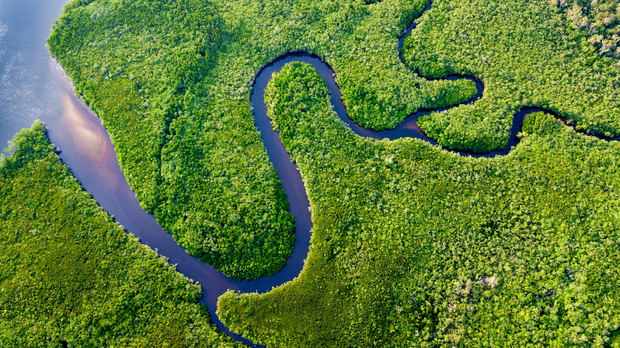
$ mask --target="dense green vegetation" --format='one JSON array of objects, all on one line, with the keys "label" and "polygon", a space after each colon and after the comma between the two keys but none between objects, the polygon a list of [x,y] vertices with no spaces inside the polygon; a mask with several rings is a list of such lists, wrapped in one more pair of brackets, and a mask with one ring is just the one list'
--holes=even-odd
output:
[{"label": "dense green vegetation", "polygon": [[[445,147],[485,152],[502,147],[507,141],[513,113],[524,105],[546,107],[564,116],[581,131],[611,136],[620,134],[620,80],[617,62],[594,37],[613,38],[615,27],[605,25],[605,33],[576,28],[566,6],[547,0],[436,0],[405,43],[402,64],[397,50],[398,38],[428,0],[345,1],[269,0],[181,0],[75,0],[67,8],[48,41],[52,51],[76,83],[76,88],[102,119],[116,145],[122,167],[142,203],[183,246],[232,277],[254,278],[279,270],[293,246],[293,226],[285,198],[253,124],[248,98],[253,76],[265,64],[284,53],[301,50],[317,54],[333,67],[350,116],[361,125],[377,129],[392,128],[417,109],[453,105],[471,98],[476,91],[471,81],[428,81],[418,76],[441,77],[452,73],[474,75],[486,84],[482,100],[420,119],[420,127]],[[220,299],[220,316],[232,329],[257,342],[278,346],[410,346],[461,345],[465,346],[588,345],[619,344],[620,310],[620,214],[620,146],[578,133],[546,114],[538,113],[525,120],[521,144],[507,156],[490,159],[464,158],[417,140],[375,141],[356,137],[333,115],[324,83],[306,64],[289,65],[270,85],[267,93],[270,115],[301,172],[311,200],[314,227],[311,248],[305,268],[299,278],[264,295],[228,293]],[[592,24],[597,23],[596,10],[579,1]]]},{"label": "dense green vegetation", "polygon": [[66,9],[49,40],[51,49],[75,81],[77,89],[102,119],[114,142],[121,166],[141,202],[149,212],[154,212],[160,224],[176,238],[182,246],[232,276],[256,277],[279,269],[290,253],[294,240],[292,219],[287,210],[288,206],[275,174],[269,164],[251,123],[237,121],[249,112],[248,106],[231,103],[207,106],[207,98],[192,106],[185,106],[201,89],[208,90],[200,82],[217,62],[216,50],[222,40],[221,20],[212,5],[204,1],[143,1],[98,1],[85,4],[73,2]]},{"label": "dense green vegetation", "polygon": [[[551,0],[551,3],[566,13],[568,18],[580,29],[587,31],[590,37],[588,41],[599,49],[599,52],[604,55],[620,58],[620,27],[619,23],[620,3],[616,0],[581,0],[577,1],[557,0]],[[616,63],[620,66],[620,62]]]},{"label": "dense green vegetation", "polygon": [[[228,0],[155,0],[74,0],[55,27],[49,42],[52,51],[76,83],[76,88],[102,119],[116,146],[121,165],[144,207],[187,249],[232,277],[253,278],[278,271],[293,248],[293,221],[287,210],[287,203],[252,122],[248,95],[253,76],[262,65],[289,51],[303,50],[318,54],[334,68],[350,116],[359,124],[377,129],[391,128],[420,107],[428,108],[454,104],[472,97],[476,90],[470,81],[425,81],[401,63],[397,50],[398,38],[426,4],[427,0],[354,1]],[[503,146],[507,140],[513,114],[522,104],[545,106],[578,123],[579,128],[613,136],[620,132],[619,84],[618,71],[612,58],[602,60],[583,32],[577,29],[548,1],[477,1],[437,0],[406,42],[404,56],[411,68],[434,78],[452,72],[476,75],[485,82],[485,96],[476,104],[421,118],[420,126],[443,146],[484,152]]]},{"label": "dense green vegetation", "polygon": [[219,316],[232,330],[258,342],[275,346],[527,346],[603,345],[620,325],[620,171],[620,144],[582,135],[546,114],[532,114],[524,124],[522,141],[509,155],[492,159],[465,158],[417,140],[377,141],[357,137],[338,120],[331,107],[324,83],[309,64],[294,63],[285,67],[271,82],[266,93],[270,116],[279,130],[283,142],[300,168],[311,200],[314,226],[311,250],[301,277],[264,295],[227,293],[219,299]]},{"label": "dense green vegetation", "polygon": [[164,259],[129,235],[101,209],[59,160],[47,138],[42,125],[37,122],[32,129],[20,131],[8,150],[14,155],[0,159],[0,341],[2,346],[22,347],[31,346],[110,346],[203,346],[232,345],[232,341],[220,333],[210,324],[209,314],[197,301],[201,294],[200,287],[182,276]]},{"label": "dense green vegetation", "polygon": [[483,152],[500,147],[507,141],[513,113],[524,105],[544,107],[555,111],[577,124],[579,129],[610,136],[620,134],[620,67],[615,66],[616,60],[598,55],[594,46],[588,43],[584,33],[565,20],[547,1],[497,1],[477,0],[465,2],[457,0],[435,0],[431,10],[419,20],[420,24],[405,42],[404,56],[408,64],[426,75],[438,77],[453,72],[475,75],[485,83],[484,97],[473,105],[431,115],[420,120],[419,126],[442,146]]},{"label": "dense green vegetation", "polygon": [[358,123],[377,128],[391,128],[418,108],[451,105],[468,99],[475,94],[475,86],[469,81],[425,81],[409,71],[399,58],[397,38],[425,5],[426,0],[389,1],[368,5],[361,0],[283,1],[216,0],[211,3],[200,0],[108,0],[76,1],[70,3],[56,25],[49,40],[50,49],[75,82],[77,90],[103,121],[115,144],[121,166],[141,202],[182,245],[229,276],[254,278],[279,270],[290,254],[294,240],[292,217],[275,172],[269,162],[253,122],[248,98],[253,77],[261,67],[278,56],[290,51],[305,50],[322,56],[338,73],[337,78],[350,114]]}]

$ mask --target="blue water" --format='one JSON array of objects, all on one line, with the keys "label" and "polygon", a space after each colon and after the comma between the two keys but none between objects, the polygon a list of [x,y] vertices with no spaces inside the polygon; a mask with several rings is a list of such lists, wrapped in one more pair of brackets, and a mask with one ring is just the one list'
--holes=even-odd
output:
[{"label": "blue water", "polygon": [[55,68],[50,62],[50,57],[46,45],[46,40],[49,35],[52,23],[60,14],[66,0],[0,0],[0,148],[4,148],[17,131],[25,127],[29,127],[36,118],[51,124],[59,120],[62,113],[62,106],[59,101],[63,92],[62,84],[53,73]]}]

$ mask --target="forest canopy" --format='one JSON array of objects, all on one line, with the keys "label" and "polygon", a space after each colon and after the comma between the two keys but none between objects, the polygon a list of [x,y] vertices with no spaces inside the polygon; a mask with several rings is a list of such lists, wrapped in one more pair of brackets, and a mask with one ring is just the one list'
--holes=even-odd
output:
[{"label": "forest canopy", "polygon": [[307,51],[318,55],[333,67],[350,117],[358,124],[375,129],[392,128],[417,109],[459,104],[477,93],[471,81],[426,80],[412,71],[431,77],[441,77],[449,73],[472,75],[482,79],[486,86],[482,100],[473,105],[435,114],[420,119],[420,127],[443,147],[484,152],[503,147],[508,138],[513,113],[522,105],[535,105],[554,110],[591,132],[608,135],[619,135],[618,77],[607,62],[598,58],[591,45],[580,46],[580,38],[564,23],[549,1],[501,3],[478,1],[465,4],[447,0],[433,2],[433,9],[419,20],[420,24],[405,41],[402,63],[398,50],[398,38],[426,4],[426,0],[383,1],[369,5],[363,1],[245,1],[97,0],[71,3],[56,24],[48,43],[52,52],[76,83],[76,88],[103,121],[115,144],[121,166],[142,204],[182,246],[228,275],[237,278],[255,278],[276,272],[285,264],[294,244],[293,220],[288,211],[288,204],[253,123],[248,97],[253,77],[264,64],[289,51]]},{"label": "forest canopy", "polygon": [[265,294],[237,294],[229,292],[219,298],[218,315],[229,328],[256,342],[270,346],[366,346],[602,346],[615,337],[617,345],[620,322],[620,189],[620,144],[582,135],[551,116],[541,112],[530,115],[524,122],[521,142],[508,155],[487,159],[463,157],[418,140],[376,141],[358,137],[342,124],[331,108],[325,83],[310,65],[291,62],[268,85],[266,102],[283,142],[301,171],[311,201],[314,225],[311,248],[304,270],[298,278]]},{"label": "forest canopy", "polygon": [[178,346],[233,346],[233,341],[215,329],[204,306],[197,303],[201,295],[200,286],[191,282],[176,271],[167,261],[126,232],[82,189],[77,181],[60,161],[46,136],[43,124],[36,122],[32,128],[23,130],[16,136],[7,150],[13,155],[0,159],[0,309],[0,340],[3,346]]},{"label": "forest canopy", "polygon": [[[550,0],[552,4],[562,11],[566,13],[568,19],[578,28],[587,32],[589,37],[588,42],[596,46],[602,55],[620,58],[620,2],[617,0],[581,0],[577,1],[561,0]],[[616,64],[620,67],[620,61]]]},{"label": "forest canopy", "polygon": [[[254,76],[264,65],[289,52],[302,51],[317,55],[332,67],[349,115],[359,125],[378,130],[392,128],[417,110],[459,105],[476,95],[472,81],[442,79],[452,74],[473,76],[484,83],[484,93],[477,102],[426,115],[417,124],[439,147],[413,139],[377,141],[356,137],[334,116],[325,84],[309,65],[290,64],[270,82],[266,96],[269,114],[293,160],[297,163],[310,199],[313,223],[312,242],[305,267],[298,278],[265,294],[227,294],[220,298],[218,313],[228,328],[258,343],[276,346],[439,346],[619,345],[620,307],[619,271],[620,146],[600,139],[620,135],[620,70],[609,46],[617,26],[598,13],[612,13],[606,2],[532,0],[434,0],[431,9],[418,18],[429,0],[264,0],[92,0],[71,2],[49,38],[49,48],[75,82],[77,90],[101,118],[116,147],[121,167],[144,207],[187,250],[234,278],[257,278],[280,270],[294,246],[294,222],[288,211],[288,203],[253,122],[249,96]],[[526,105],[544,108],[560,115],[567,125],[545,113],[532,114],[524,123],[519,145],[506,156],[489,159],[464,158],[445,149],[484,153],[506,145],[515,112]],[[399,52],[399,40],[413,20],[418,23]],[[587,17],[587,26],[574,22]]]}]

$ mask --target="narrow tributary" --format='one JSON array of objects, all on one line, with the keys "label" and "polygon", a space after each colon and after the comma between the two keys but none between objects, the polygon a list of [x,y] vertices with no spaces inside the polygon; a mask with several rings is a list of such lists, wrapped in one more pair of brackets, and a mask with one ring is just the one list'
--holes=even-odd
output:
[{"label": "narrow tributary", "polygon": [[[291,62],[304,62],[312,65],[324,80],[331,94],[332,105],[338,116],[358,136],[380,139],[416,138],[435,145],[417,126],[417,119],[422,115],[443,110],[422,110],[410,116],[394,129],[377,132],[357,125],[348,117],[332,69],[318,57],[304,52],[288,53],[276,59],[262,68],[256,76],[251,90],[250,101],[253,107],[254,119],[269,157],[277,172],[290,204],[290,211],[295,218],[296,230],[296,243],[292,254],[284,268],[274,275],[250,281],[241,281],[228,278],[209,265],[186,253],[167,232],[158,225],[153,216],[148,214],[142,209],[119,166],[110,138],[97,117],[73,94],[73,87],[58,65],[51,58],[49,68],[52,73],[49,78],[53,81],[48,89],[54,92],[49,98],[60,105],[59,117],[44,119],[49,129],[52,142],[61,150],[60,156],[80,182],[85,190],[91,193],[95,200],[121,224],[144,243],[168,258],[172,264],[176,264],[179,272],[201,284],[205,296],[200,301],[205,303],[216,325],[233,338],[251,344],[246,340],[231,333],[216,316],[217,298],[227,290],[233,290],[241,293],[254,292],[266,292],[295,278],[301,271],[309,248],[312,225],[308,199],[300,174],[280,140],[278,133],[273,130],[264,102],[264,91],[273,74]],[[507,154],[519,140],[517,135],[527,114],[544,109],[525,107],[515,114],[509,142],[504,149],[485,154],[458,153],[465,156],[490,157]],[[477,96],[467,103],[472,103],[482,97],[484,87],[481,82],[472,77],[464,76],[448,76],[451,80],[463,78],[473,80],[478,88]],[[399,50],[404,39],[416,26],[414,21],[399,40]],[[431,7],[430,3],[420,15]]]}]

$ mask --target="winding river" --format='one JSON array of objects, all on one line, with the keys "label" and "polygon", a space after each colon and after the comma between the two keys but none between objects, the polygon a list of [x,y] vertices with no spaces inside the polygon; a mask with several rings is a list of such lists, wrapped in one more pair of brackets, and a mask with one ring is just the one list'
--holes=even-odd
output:
[{"label": "winding river", "polygon": [[[324,80],[331,94],[331,101],[334,109],[344,124],[359,136],[378,139],[416,138],[435,145],[417,126],[417,119],[426,114],[443,110],[422,110],[410,116],[394,129],[377,132],[357,125],[347,115],[332,69],[318,57],[304,52],[290,53],[280,57],[263,67],[255,77],[249,101],[254,106],[254,119],[269,157],[277,172],[289,202],[296,226],[296,243],[292,254],[284,268],[274,275],[250,281],[241,281],[228,278],[209,265],[186,253],[171,236],[158,225],[153,216],[146,213],[140,206],[119,167],[114,149],[107,133],[96,116],[74,93],[72,84],[45,49],[45,42],[53,19],[57,18],[66,0],[36,0],[26,3],[20,0],[0,0],[3,4],[0,9],[0,59],[0,91],[0,105],[16,105],[12,108],[0,109],[0,140],[4,143],[20,128],[27,127],[35,117],[42,119],[47,125],[51,141],[61,150],[60,157],[95,200],[121,224],[144,243],[168,258],[185,276],[200,282],[204,295],[200,302],[205,303],[216,325],[234,339],[253,345],[249,341],[230,332],[216,316],[217,298],[227,290],[242,292],[266,292],[293,279],[301,272],[309,248],[312,225],[309,204],[301,176],[271,125],[264,102],[264,91],[273,74],[290,62],[304,62],[312,65]],[[526,116],[541,108],[525,107],[515,114],[508,144],[504,149],[485,154],[459,153],[464,156],[491,157],[507,154],[518,141],[517,135]],[[451,79],[467,78],[474,81],[478,89],[477,96],[467,103],[472,103],[483,96],[483,84],[472,77],[454,75],[446,78]],[[404,39],[416,26],[414,21],[399,40],[399,51]],[[10,92],[16,88],[22,92],[12,101]],[[30,54],[29,59],[21,63],[19,58]],[[32,76],[22,81],[19,76]],[[35,67],[33,61],[44,62]],[[429,3],[420,16],[431,7]]]}]

